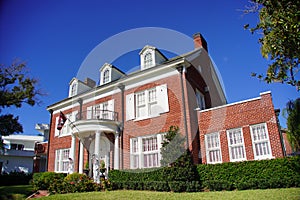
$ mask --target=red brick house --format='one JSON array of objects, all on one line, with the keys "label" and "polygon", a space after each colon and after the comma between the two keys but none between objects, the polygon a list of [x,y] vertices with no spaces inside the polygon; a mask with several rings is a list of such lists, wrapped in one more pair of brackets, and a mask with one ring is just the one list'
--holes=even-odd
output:
[{"label": "red brick house", "polygon": [[[106,63],[100,68],[100,85],[96,85],[94,81],[88,78],[83,82],[74,77],[70,82],[69,97],[52,105],[47,108],[51,114],[51,123],[48,151],[48,171],[65,172],[83,172],[85,163],[89,161],[91,170],[98,166],[92,158],[97,157],[99,161],[104,162],[107,169],[128,169],[160,167],[160,149],[163,136],[171,126],[178,126],[182,135],[186,137],[186,143],[192,152],[194,163],[207,163],[206,158],[205,134],[218,133],[221,146],[219,154],[223,158],[217,162],[230,162],[225,130],[242,127],[244,135],[245,156],[240,160],[247,160],[279,157],[283,156],[276,118],[270,94],[266,93],[256,100],[248,100],[242,103],[228,105],[224,92],[215,68],[207,52],[207,43],[200,34],[194,34],[194,40],[195,50],[168,60],[157,48],[150,46],[145,46],[140,53],[141,70],[132,73],[126,74],[113,65]],[[268,135],[267,139],[271,156],[256,157],[251,149],[256,143],[251,142],[249,125],[264,124]],[[56,129],[60,116],[60,112],[64,113],[68,120],[60,131]],[[215,116],[223,115],[226,110],[226,117],[221,124]]]}]

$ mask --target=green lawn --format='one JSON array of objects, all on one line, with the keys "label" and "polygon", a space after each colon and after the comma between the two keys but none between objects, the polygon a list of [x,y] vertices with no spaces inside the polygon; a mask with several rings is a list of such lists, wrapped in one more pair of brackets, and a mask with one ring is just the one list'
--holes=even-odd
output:
[{"label": "green lawn", "polygon": [[19,200],[24,199],[33,193],[33,187],[30,185],[19,185],[15,186],[0,186],[0,199],[3,200],[11,200],[11,199],[15,200]]},{"label": "green lawn", "polygon": [[128,199],[149,199],[153,200],[168,199],[191,199],[189,200],[198,199],[225,199],[223,200],[232,199],[236,200],[239,199],[267,200],[272,199],[289,199],[300,200],[300,188],[285,188],[283,189],[254,190],[236,191],[212,192],[188,193],[157,192],[145,191],[136,191],[124,190],[114,191],[98,192],[82,193],[78,193],[58,195],[54,195],[47,197],[40,198],[43,200],[71,200],[78,199],[82,200],[99,199],[109,199],[113,200]]}]

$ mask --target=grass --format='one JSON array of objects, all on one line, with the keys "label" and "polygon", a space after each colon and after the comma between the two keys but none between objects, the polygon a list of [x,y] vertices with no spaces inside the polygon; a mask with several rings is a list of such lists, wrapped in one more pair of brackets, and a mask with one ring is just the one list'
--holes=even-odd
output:
[{"label": "grass", "polygon": [[285,199],[300,200],[300,188],[285,188],[283,189],[278,189],[256,190],[233,191],[211,192],[189,193],[158,192],[144,191],[139,191],[121,190],[115,191],[97,192],[83,193],[63,194],[50,196],[41,198],[41,200],[71,200],[78,199],[82,200],[99,199],[115,200],[116,199],[120,200],[124,199],[141,199],[145,200],[147,199],[156,200],[164,199],[168,200],[187,199],[191,200],[195,199],[225,199],[223,200],[232,199],[236,200],[241,199],[265,200],[274,199]]},{"label": "grass", "polygon": [[33,193],[33,187],[30,185],[17,185],[13,186],[0,186],[0,199],[3,200],[20,200],[25,199],[30,195]]}]

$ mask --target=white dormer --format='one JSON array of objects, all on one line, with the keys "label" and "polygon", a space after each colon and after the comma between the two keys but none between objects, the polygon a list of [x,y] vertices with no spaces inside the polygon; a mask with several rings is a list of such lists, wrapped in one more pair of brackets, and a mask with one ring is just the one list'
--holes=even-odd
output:
[{"label": "white dormer", "polygon": [[125,73],[124,73],[117,68],[112,65],[108,63],[105,63],[100,69],[100,85],[106,84],[120,78],[121,77],[125,75]]},{"label": "white dormer", "polygon": [[88,78],[83,82],[74,77],[74,79],[73,77],[69,84],[69,97],[71,97],[86,91],[94,87],[95,86],[95,82],[92,80]]},{"label": "white dormer", "polygon": [[146,45],[140,52],[141,69],[142,70],[150,68],[167,60],[167,58],[156,48],[152,46]]}]

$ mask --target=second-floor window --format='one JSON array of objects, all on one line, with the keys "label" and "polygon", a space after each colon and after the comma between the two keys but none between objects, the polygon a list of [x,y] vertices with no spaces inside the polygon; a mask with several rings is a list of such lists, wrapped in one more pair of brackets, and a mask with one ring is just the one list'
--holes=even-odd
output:
[{"label": "second-floor window", "polygon": [[24,150],[24,145],[22,144],[16,144],[12,143],[10,146],[10,149],[17,150]]},{"label": "second-floor window", "polygon": [[154,117],[158,116],[161,114],[169,111],[168,95],[167,90],[167,86],[165,83],[164,85],[160,85],[153,88],[126,95],[126,116],[127,120],[135,119],[138,120]]},{"label": "second-floor window", "polygon": [[116,116],[114,110],[114,100],[110,100],[93,106],[91,106],[87,108],[86,118],[88,119],[111,120],[115,120]]},{"label": "second-floor window", "polygon": [[205,104],[205,100],[204,96],[200,91],[196,90],[196,97],[198,108],[201,108],[199,109],[204,110],[206,108]]}]

